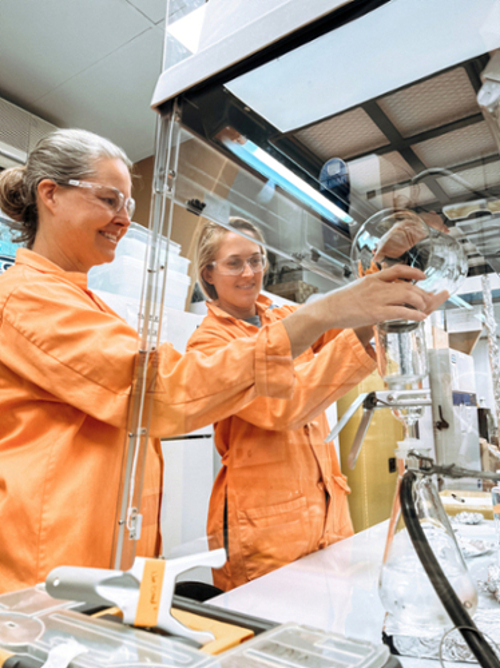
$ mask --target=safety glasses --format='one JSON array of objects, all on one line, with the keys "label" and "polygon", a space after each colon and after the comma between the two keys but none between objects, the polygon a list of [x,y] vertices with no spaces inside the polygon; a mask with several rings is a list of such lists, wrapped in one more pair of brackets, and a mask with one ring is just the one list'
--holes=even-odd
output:
[{"label": "safety glasses", "polygon": [[243,272],[247,264],[254,274],[262,272],[265,270],[267,261],[265,255],[260,254],[256,254],[246,259],[235,257],[230,257],[220,261],[213,261],[210,266],[214,267],[220,275],[239,275]]},{"label": "safety glasses", "polygon": [[72,179],[62,185],[81,188],[85,189],[92,193],[98,201],[112,213],[118,213],[124,207],[129,218],[132,219],[135,209],[135,200],[130,197],[126,198],[122,192],[116,188],[109,186]]}]

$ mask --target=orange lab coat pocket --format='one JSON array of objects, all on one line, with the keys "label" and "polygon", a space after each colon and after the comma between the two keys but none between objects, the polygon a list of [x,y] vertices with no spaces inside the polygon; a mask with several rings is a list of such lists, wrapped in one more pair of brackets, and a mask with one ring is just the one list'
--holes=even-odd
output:
[{"label": "orange lab coat pocket", "polygon": [[306,497],[301,496],[290,501],[274,505],[247,509],[238,511],[238,521],[242,551],[249,579],[257,578],[273,569],[295,560],[308,553],[308,534],[305,528],[308,522],[308,510]]}]

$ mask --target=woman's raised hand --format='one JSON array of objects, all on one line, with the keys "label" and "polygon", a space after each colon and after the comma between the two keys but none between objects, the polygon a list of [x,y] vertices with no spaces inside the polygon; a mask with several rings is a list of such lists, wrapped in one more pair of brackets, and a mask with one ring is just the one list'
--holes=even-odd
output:
[{"label": "woman's raised hand", "polygon": [[360,339],[365,342],[369,340],[370,328],[378,323],[390,320],[404,320],[421,321],[444,302],[450,295],[445,291],[433,296],[412,283],[427,278],[423,272],[415,268],[404,265],[396,265],[390,268],[371,274],[330,293],[324,297],[304,306],[283,320],[291,343],[293,358],[299,355],[329,329],[355,329]]},{"label": "woman's raised hand", "polygon": [[336,323],[331,327],[352,328],[375,325],[380,322],[398,319],[420,321],[442,304],[449,296],[446,290],[434,296],[426,292],[412,282],[426,279],[425,274],[418,269],[404,265],[396,265],[391,268],[369,275],[334,292],[325,297],[325,308],[329,313],[328,317]]},{"label": "woman's raised hand", "polygon": [[[417,214],[410,211],[401,212],[402,219],[395,223],[380,240],[373,258],[374,262],[383,262],[385,258],[398,258],[413,247],[420,241],[428,236],[429,232],[426,226],[431,227],[442,233],[448,234],[449,230],[439,215],[434,212],[425,212]],[[423,220],[425,225],[421,225]]]}]

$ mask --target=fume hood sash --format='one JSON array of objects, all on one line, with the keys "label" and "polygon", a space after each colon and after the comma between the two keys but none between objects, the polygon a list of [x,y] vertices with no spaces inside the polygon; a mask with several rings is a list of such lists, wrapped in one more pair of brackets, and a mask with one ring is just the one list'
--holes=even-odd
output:
[{"label": "fume hood sash", "polygon": [[[267,0],[259,3],[262,7],[260,15],[249,21],[248,1],[244,0],[211,0],[207,8],[217,20],[217,25],[221,25],[225,15],[230,11],[228,26],[238,26],[234,32],[220,35],[218,40],[214,43],[209,35],[201,35],[199,51],[166,70],[161,74],[155,89],[151,105],[156,108],[199,83],[258,52],[297,30],[345,5],[350,4],[354,0],[293,0],[275,1],[271,3]],[[270,3],[275,5],[269,10]],[[250,13],[256,17],[255,12]],[[230,5],[230,9],[224,9]]]}]

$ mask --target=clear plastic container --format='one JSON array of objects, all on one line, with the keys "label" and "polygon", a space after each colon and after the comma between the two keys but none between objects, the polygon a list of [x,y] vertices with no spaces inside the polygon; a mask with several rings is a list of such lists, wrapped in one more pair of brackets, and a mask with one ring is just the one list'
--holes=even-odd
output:
[{"label": "clear plastic container", "polygon": [[0,596],[0,648],[15,655],[23,655],[45,661],[47,665],[68,665],[70,660],[72,668],[150,668],[155,665],[164,668],[198,668],[211,663],[211,657],[173,638],[147,632],[111,621],[96,619],[77,612],[78,603],[52,599],[46,592],[43,584],[39,586]]},{"label": "clear plastic container", "polygon": [[[90,289],[122,296],[139,302],[141,298],[142,286],[145,264],[147,257],[149,231],[136,223],[132,223],[124,238],[119,242],[113,262],[93,267],[88,273],[88,285]],[[184,310],[191,279],[188,275],[190,260],[180,256],[180,245],[171,241],[169,246],[166,287],[164,301],[164,305],[180,310]],[[167,245],[167,240],[162,238],[161,251],[165,256]],[[162,285],[162,276],[160,276],[158,285]]]},{"label": "clear plastic container", "polygon": [[46,661],[48,665],[68,665],[70,660],[72,668],[178,668],[296,668],[300,666],[313,666],[319,668],[382,668],[390,658],[389,647],[356,640],[291,623],[276,627],[216,656],[212,656],[188,645],[179,638],[148,632],[103,619],[95,619],[77,612],[78,603],[54,599],[46,593],[44,585],[39,586],[0,596],[0,648],[15,655],[24,655]]},{"label": "clear plastic container", "polygon": [[[126,234],[120,241],[116,250],[116,257],[126,256],[144,262],[147,257],[147,250],[150,233],[149,230],[136,223],[131,224]],[[181,245],[171,240],[168,246],[168,269],[183,274],[188,274],[190,260],[180,255]],[[167,245],[167,239],[162,237],[161,245],[162,261],[164,262]]]},{"label": "clear plastic container", "polygon": [[[111,263],[94,267],[90,271],[88,275],[88,285],[90,289],[97,290],[114,294],[140,301],[142,288],[144,262],[136,258],[125,255],[120,255]],[[173,308],[184,310],[188,291],[191,283],[191,277],[171,269],[169,264],[167,271],[167,276],[164,301],[164,305]],[[160,276],[160,285],[162,279]]]},{"label": "clear plastic container", "polygon": [[219,656],[212,666],[220,668],[296,668],[300,665],[321,668],[382,668],[391,657],[388,647],[348,638],[337,634],[329,633],[289,623],[266,632]]},{"label": "clear plastic container", "polygon": [[[116,255],[127,255],[143,261],[146,256],[146,251],[149,239],[150,233],[148,229],[136,223],[132,222],[125,236],[120,241],[117,247]],[[180,245],[170,239],[169,250],[169,256],[179,255],[181,249]],[[164,253],[167,246],[167,239],[162,236],[161,247]]]}]

